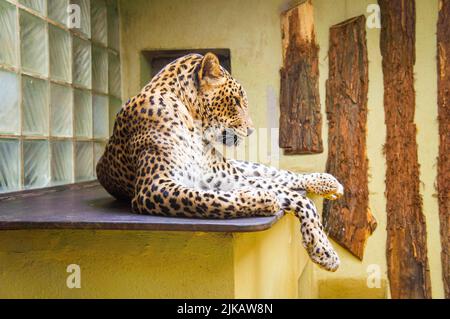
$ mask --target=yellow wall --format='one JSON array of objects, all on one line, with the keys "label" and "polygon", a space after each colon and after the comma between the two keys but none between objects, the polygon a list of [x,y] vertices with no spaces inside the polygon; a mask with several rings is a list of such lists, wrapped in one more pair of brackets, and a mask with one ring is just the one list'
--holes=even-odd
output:
[{"label": "yellow wall", "polygon": [[[170,0],[120,0],[122,22],[122,46],[123,92],[125,97],[132,96],[141,90],[141,51],[153,49],[220,48],[230,48],[233,74],[243,84],[247,91],[251,107],[251,114],[257,126],[267,128],[277,127],[279,80],[279,69],[281,65],[281,38],[279,22],[280,12],[300,1],[277,0]],[[356,294],[364,294],[364,290],[353,290],[356,286],[365,287],[368,265],[379,265],[384,283],[387,277],[385,260],[386,222],[384,188],[385,159],[382,153],[385,136],[383,101],[383,88],[378,29],[367,30],[367,39],[369,59],[369,90],[368,141],[370,207],[378,221],[378,229],[368,241],[364,262],[360,262],[335,244],[341,257],[342,264],[338,272],[331,274],[314,267],[314,277],[321,282],[325,282],[328,288],[322,288],[324,297],[330,291],[343,291],[342,296],[349,296],[348,291],[352,291]],[[428,230],[428,246],[433,292],[434,297],[443,298],[443,290],[441,277],[440,248],[437,203],[434,187],[438,137],[437,133],[436,110],[435,28],[437,12],[437,0],[417,0],[417,57],[416,72],[417,108],[416,121],[418,128],[419,159],[421,167],[422,192]],[[366,14],[367,4],[377,3],[375,0],[314,0],[317,39],[320,47],[320,90],[323,116],[325,120],[325,84],[328,74],[328,30],[330,26],[353,16]],[[280,166],[299,172],[324,171],[327,153],[327,123],[324,119],[323,131],[325,152],[319,155],[297,156],[281,156]],[[377,292],[371,292],[370,295],[385,295],[384,288]],[[322,206],[321,200],[317,199],[318,208]]]},{"label": "yellow wall", "polygon": [[[434,298],[444,298],[441,270],[438,208],[434,185],[436,177],[436,162],[438,142],[437,111],[436,64],[436,27],[438,7],[438,0],[416,0],[416,65],[415,69],[416,81],[416,95],[417,103],[415,119],[418,129],[419,162],[421,166],[421,193],[423,197],[424,213],[427,221],[428,241],[428,254],[431,272],[432,292]],[[385,136],[383,101],[383,80],[381,66],[381,57],[379,47],[380,29],[367,29],[367,40],[369,60],[369,86],[368,105],[369,109],[367,138],[369,165],[369,180],[370,206],[378,222],[378,228],[368,242],[364,261],[361,263],[342,249],[338,250],[342,258],[343,263],[337,276],[331,275],[332,279],[360,279],[360,283],[367,280],[367,267],[374,264],[380,266],[384,278],[387,278],[385,257],[386,223],[384,185],[385,159],[382,152]],[[321,98],[323,110],[325,103],[325,82],[328,75],[328,62],[326,58],[328,47],[328,27],[338,22],[360,14],[366,14],[367,5],[377,2],[369,0],[335,0],[331,6],[329,0],[313,1],[316,9],[315,13],[317,33],[320,49]],[[327,282],[328,287],[355,289],[351,281],[332,280]],[[317,270],[318,280],[330,279],[330,274]],[[318,156],[324,168],[326,160],[326,154]],[[296,161],[293,157],[290,161]]]},{"label": "yellow wall", "polygon": [[[217,233],[183,232],[57,230],[9,231],[0,232],[0,298],[203,298],[297,298],[299,293],[298,278],[309,259],[301,248],[295,230],[298,226],[294,217],[288,216],[283,218],[269,230],[255,233]],[[80,265],[81,288],[69,289],[65,283],[70,274],[66,272],[67,266],[73,264]]]},{"label": "yellow wall", "polygon": [[[379,48],[379,29],[367,29],[367,41],[369,65],[368,119],[367,142],[367,154],[369,161],[369,200],[371,209],[378,223],[378,227],[374,234],[370,237],[366,246],[364,259],[362,263],[337,244],[334,245],[337,249],[342,261],[340,269],[337,273],[332,275],[316,268],[317,279],[323,283],[319,285],[319,294],[324,297],[328,297],[330,289],[340,297],[347,297],[351,291],[350,295],[356,297],[363,292],[368,297],[367,291],[362,290],[366,285],[368,275],[367,270],[368,265],[378,265],[383,282],[387,278],[386,269],[385,249],[386,233],[386,216],[385,211],[386,203],[384,194],[385,188],[384,181],[385,159],[382,153],[382,148],[385,141],[383,97],[383,82],[381,66],[381,56]],[[326,0],[314,1],[317,40],[320,48],[319,56],[320,92],[323,118],[326,119],[325,109],[325,83],[328,77],[328,58],[329,28],[333,25],[357,15],[365,14],[368,5],[377,1],[348,1],[340,0],[331,2]],[[314,162],[317,166],[313,169],[307,168],[308,171],[319,170],[324,170],[327,157],[327,150],[323,154],[310,156],[309,159],[296,157],[291,157],[286,160],[285,167],[290,167],[297,160]],[[325,119],[323,131],[325,150],[328,146],[326,121]],[[382,284],[380,288],[372,288],[372,290],[382,290],[384,286]],[[362,287],[356,291],[355,287]],[[384,291],[379,292],[383,296]]]},{"label": "yellow wall", "polygon": [[308,256],[305,251],[301,247],[297,221],[295,217],[291,215],[287,215],[282,219],[271,229],[267,231],[254,233],[234,233],[234,240],[235,289],[235,298],[297,298],[302,289],[307,287],[298,285],[298,279],[309,262]]},{"label": "yellow wall", "polygon": [[432,292],[434,298],[444,298],[444,291],[442,278],[441,249],[438,208],[437,192],[434,185],[436,180],[438,149],[439,141],[437,115],[437,97],[436,32],[436,25],[438,14],[438,1],[418,0],[416,4],[417,17],[416,36],[416,64],[415,68],[416,108],[415,120],[418,129],[417,140],[419,147],[418,155],[421,172],[421,193],[423,197],[423,208],[427,223],[429,265],[431,270]]},{"label": "yellow wall", "polygon": [[[232,297],[234,292],[233,277],[233,246],[231,234],[212,234],[180,232],[100,231],[72,231],[68,230],[56,231],[43,231],[10,231],[0,232],[0,298],[227,298]],[[67,276],[66,267],[71,264],[78,264],[81,269],[81,289],[68,289],[66,283]]]}]

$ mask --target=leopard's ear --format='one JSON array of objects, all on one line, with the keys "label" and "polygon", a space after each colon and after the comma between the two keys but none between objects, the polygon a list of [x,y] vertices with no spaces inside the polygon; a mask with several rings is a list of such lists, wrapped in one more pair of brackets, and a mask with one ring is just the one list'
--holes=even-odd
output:
[{"label": "leopard's ear", "polygon": [[206,87],[222,85],[225,81],[225,77],[221,68],[219,60],[215,54],[208,52],[204,57],[201,63],[201,66],[198,75],[199,80],[201,87]]}]

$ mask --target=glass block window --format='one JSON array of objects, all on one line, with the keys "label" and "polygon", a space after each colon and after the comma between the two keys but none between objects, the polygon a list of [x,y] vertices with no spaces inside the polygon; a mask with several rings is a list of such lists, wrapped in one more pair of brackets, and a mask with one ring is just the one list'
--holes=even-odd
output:
[{"label": "glass block window", "polygon": [[0,193],[87,181],[95,179],[95,166],[105,147],[112,130],[110,123],[122,105],[119,42],[119,17],[117,0],[0,0]]}]

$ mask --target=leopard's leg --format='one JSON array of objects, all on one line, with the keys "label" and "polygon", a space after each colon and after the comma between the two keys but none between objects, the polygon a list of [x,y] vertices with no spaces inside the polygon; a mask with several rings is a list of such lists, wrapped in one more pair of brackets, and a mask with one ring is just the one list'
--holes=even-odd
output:
[{"label": "leopard's leg", "polygon": [[228,191],[224,191],[212,189],[203,190],[199,188],[184,185],[174,178],[167,171],[167,162],[158,162],[157,157],[144,153],[139,162],[141,166],[137,172],[135,193],[132,203],[132,207],[135,212],[154,215],[188,217],[211,218],[228,218],[254,216],[271,216],[280,211],[278,199],[273,192],[249,187],[239,188]]},{"label": "leopard's leg", "polygon": [[287,202],[286,199],[282,205],[285,210],[291,209],[298,218],[299,218],[301,226],[300,227],[303,239],[302,242],[304,247],[307,251],[312,261],[329,271],[336,271],[340,264],[339,257],[328,239],[325,233],[315,206],[311,200],[304,196],[300,195],[299,199]]},{"label": "leopard's leg", "polygon": [[131,169],[124,164],[119,160],[111,155],[110,149],[116,146],[108,145],[104,153],[99,160],[96,166],[96,173],[99,183],[104,187],[106,191],[118,200],[129,201],[132,199],[134,191],[134,175]]},{"label": "leopard's leg", "polygon": [[[235,180],[238,187],[251,187],[257,190],[265,190],[274,193],[281,204],[283,210],[292,212],[298,217],[300,221],[303,244],[313,262],[330,271],[335,271],[339,266],[339,258],[334,250],[325,233],[315,206],[313,202],[298,191],[298,187],[291,187],[294,185],[287,185],[287,179],[273,179],[261,177],[253,177],[243,174],[241,170],[237,170],[235,166],[227,160],[221,170],[216,171],[216,175],[226,177],[230,176],[239,177]],[[213,185],[217,181],[213,178],[211,181]],[[291,173],[287,172],[291,175],[296,175]]]},{"label": "leopard's leg", "polygon": [[295,191],[266,179],[260,178],[251,178],[247,177],[247,182],[257,189],[263,189],[273,191],[277,196],[284,211],[294,213],[300,222],[300,228],[302,236],[302,242],[312,261],[329,271],[336,271],[340,263],[338,256],[328,239],[325,233],[315,206],[313,202],[305,196]]},{"label": "leopard's leg", "polygon": [[216,218],[220,219],[255,216],[272,216],[281,210],[276,196],[272,193],[263,190],[259,190],[248,188],[240,189],[227,192],[211,190],[206,191],[181,185],[172,179],[161,178],[152,180],[150,184],[137,185],[135,196],[132,201],[132,205],[133,211],[143,214],[184,217],[207,218]]},{"label": "leopard's leg", "polygon": [[339,183],[335,177],[330,174],[325,173],[298,174],[288,171],[274,168],[262,164],[236,160],[228,160],[229,163],[235,167],[244,175],[251,177],[258,177],[270,179],[273,183],[278,184],[293,190],[304,190],[308,192],[323,196],[328,199],[335,200],[342,196],[344,192],[343,186]]}]

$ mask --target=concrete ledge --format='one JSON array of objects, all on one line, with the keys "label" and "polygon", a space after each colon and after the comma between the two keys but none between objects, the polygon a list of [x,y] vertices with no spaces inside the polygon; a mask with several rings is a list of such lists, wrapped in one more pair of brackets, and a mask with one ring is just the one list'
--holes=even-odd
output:
[{"label": "concrete ledge", "polygon": [[[298,292],[310,290],[308,286],[299,286],[299,278],[308,259],[301,243],[298,221],[293,215],[286,215],[270,229],[260,232],[207,232],[112,230],[61,229],[27,230],[5,230],[0,232],[0,298],[218,298],[298,298]],[[71,264],[79,265],[81,288],[71,289],[65,284],[71,275],[66,268]]]},{"label": "concrete ledge", "polygon": [[[298,220],[292,215],[285,216],[281,213],[269,218],[246,218],[227,220],[168,218],[131,214],[128,203],[121,203],[110,197],[97,183],[63,190],[42,191],[11,196],[0,201],[0,298],[235,298],[297,298],[300,292],[308,287],[299,288],[299,278],[308,260],[301,243]],[[78,265],[80,270],[81,289],[70,289],[66,284],[68,277],[67,267],[73,264]]]},{"label": "concrete ledge", "polygon": [[91,183],[81,188],[73,188],[53,191],[49,193],[39,193],[35,196],[29,193],[25,196],[17,196],[13,198],[0,201],[0,230],[51,229],[76,229],[121,230],[182,231],[228,232],[252,232],[270,229],[283,215],[283,211],[272,217],[265,217],[243,218],[223,220],[163,217],[133,214],[130,210],[130,204],[120,202],[111,197],[100,185]]}]

